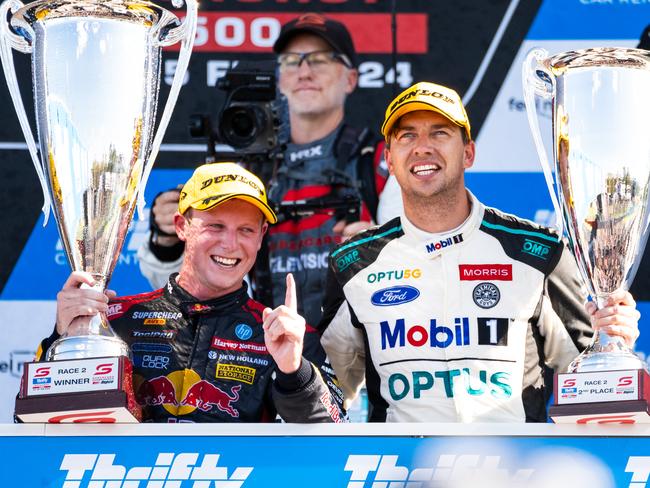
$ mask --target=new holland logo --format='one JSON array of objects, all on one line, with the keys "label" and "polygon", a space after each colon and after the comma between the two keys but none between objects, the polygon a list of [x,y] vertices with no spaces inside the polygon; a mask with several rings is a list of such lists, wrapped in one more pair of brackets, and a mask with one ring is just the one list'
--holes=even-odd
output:
[{"label": "new holland logo", "polygon": [[497,286],[488,282],[477,284],[473,291],[473,299],[476,305],[482,308],[486,309],[494,307],[500,300],[500,292]]}]

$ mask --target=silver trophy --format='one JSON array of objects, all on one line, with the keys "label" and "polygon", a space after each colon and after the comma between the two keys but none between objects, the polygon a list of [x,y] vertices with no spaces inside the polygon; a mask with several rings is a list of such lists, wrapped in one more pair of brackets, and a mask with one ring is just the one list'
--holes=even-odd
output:
[{"label": "silver trophy", "polygon": [[[628,289],[639,265],[648,236],[649,217],[648,198],[650,179],[650,139],[647,120],[650,113],[650,52],[637,49],[611,48],[594,48],[562,53],[549,57],[546,51],[538,48],[530,52],[523,67],[523,84],[528,117],[560,227],[563,219],[571,248],[589,292],[600,308],[608,295],[621,288]],[[621,337],[597,331],[590,346],[572,362],[569,368],[569,373],[615,370],[644,370],[646,364],[632,352]],[[536,97],[552,102],[553,167],[549,164],[538,123]]]},{"label": "silver trophy", "polygon": [[[142,194],[185,75],[195,36],[197,19],[197,0],[185,0],[187,12],[182,22],[172,13],[151,2],[135,0],[42,0],[24,5],[16,0],[6,0],[0,8],[0,52],[5,76],[44,195],[45,223],[52,203],[61,239],[72,269],[89,272],[94,276],[97,290],[104,291],[116,263],[139,195],[139,211],[143,208]],[[63,360],[109,356],[130,356],[129,347],[113,332],[104,314],[88,320],[77,319],[68,330],[47,352],[46,360]],[[24,108],[14,68],[13,49],[31,54],[36,120],[39,143],[38,151]],[[162,48],[181,41],[181,47],[170,93],[156,133],[155,126]],[[174,7],[181,8],[183,0],[174,0]]]}]

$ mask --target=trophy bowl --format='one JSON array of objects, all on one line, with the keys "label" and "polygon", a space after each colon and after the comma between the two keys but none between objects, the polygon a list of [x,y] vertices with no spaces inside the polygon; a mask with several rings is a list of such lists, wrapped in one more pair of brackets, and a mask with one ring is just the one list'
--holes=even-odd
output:
[{"label": "trophy bowl", "polygon": [[[537,49],[530,52],[523,69],[524,92],[529,120],[556,214],[562,218],[568,237],[569,244],[589,293],[600,309],[610,294],[622,288],[628,289],[639,266],[648,236],[649,217],[648,198],[650,179],[650,139],[647,132],[647,117],[650,112],[650,52],[638,49],[616,48],[593,48],[548,56],[545,50]],[[605,331],[595,331],[593,343],[569,366],[569,372],[584,372],[606,370],[645,369],[646,365],[628,346],[621,337],[610,335]],[[535,96],[552,100],[553,166],[549,165],[537,120]]]}]

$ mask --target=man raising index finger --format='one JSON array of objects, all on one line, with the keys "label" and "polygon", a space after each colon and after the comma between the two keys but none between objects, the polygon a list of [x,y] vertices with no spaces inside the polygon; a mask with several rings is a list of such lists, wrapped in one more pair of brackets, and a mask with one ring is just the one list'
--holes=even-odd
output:
[{"label": "man raising index finger", "polygon": [[286,280],[286,293],[285,304],[278,307],[274,310],[266,308],[263,314],[263,323],[265,343],[269,352],[273,357],[280,371],[286,374],[293,374],[301,368],[305,369],[308,365],[302,360],[303,340],[306,328],[304,318],[297,313],[297,302],[295,284],[292,274],[288,274]]}]

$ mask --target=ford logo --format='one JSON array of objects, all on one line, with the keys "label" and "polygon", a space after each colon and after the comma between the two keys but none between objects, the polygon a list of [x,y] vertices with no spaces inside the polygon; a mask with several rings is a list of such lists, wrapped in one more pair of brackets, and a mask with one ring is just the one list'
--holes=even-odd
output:
[{"label": "ford logo", "polygon": [[371,303],[376,306],[391,306],[410,302],[416,299],[420,294],[419,290],[411,286],[396,286],[380,290],[374,293],[371,298]]}]

